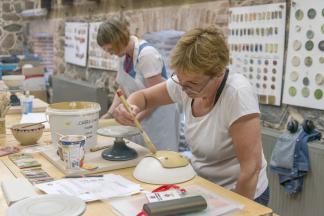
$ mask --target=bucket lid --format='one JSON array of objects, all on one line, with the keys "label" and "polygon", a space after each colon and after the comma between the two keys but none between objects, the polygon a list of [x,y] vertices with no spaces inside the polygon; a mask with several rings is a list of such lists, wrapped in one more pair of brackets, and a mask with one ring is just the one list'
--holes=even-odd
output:
[{"label": "bucket lid", "polygon": [[78,101],[73,101],[71,102],[66,102],[54,103],[49,105],[46,111],[47,114],[52,115],[50,114],[69,115],[81,115],[93,113],[98,112],[102,109],[101,108],[99,104],[94,102]]}]

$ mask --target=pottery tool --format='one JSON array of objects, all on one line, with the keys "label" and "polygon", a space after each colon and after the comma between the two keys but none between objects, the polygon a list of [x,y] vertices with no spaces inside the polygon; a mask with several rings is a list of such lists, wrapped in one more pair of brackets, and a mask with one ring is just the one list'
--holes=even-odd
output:
[{"label": "pottery tool", "polygon": [[102,146],[94,147],[90,148],[90,152],[94,152],[105,149],[111,147],[111,145],[106,145]]},{"label": "pottery tool", "polygon": [[157,216],[176,215],[202,211],[207,208],[207,202],[203,196],[197,195],[198,196],[193,196],[175,199],[171,200],[167,200],[158,202],[155,202],[144,204],[143,209],[148,216],[153,216],[153,215]]},{"label": "pottery tool", "polygon": [[124,96],[123,92],[121,90],[117,90],[117,94],[120,100],[123,104],[127,111],[132,115],[133,115],[134,119],[135,126],[139,129],[141,134],[142,134],[144,141],[150,151],[154,154],[157,152],[155,151],[157,151],[155,146],[147,134],[143,129],[139,121],[138,120],[131,111],[130,105],[128,103]]},{"label": "pottery tool", "polygon": [[22,128],[26,128],[34,126],[40,124],[47,122],[47,121],[48,120],[36,123],[29,124],[21,127]]}]

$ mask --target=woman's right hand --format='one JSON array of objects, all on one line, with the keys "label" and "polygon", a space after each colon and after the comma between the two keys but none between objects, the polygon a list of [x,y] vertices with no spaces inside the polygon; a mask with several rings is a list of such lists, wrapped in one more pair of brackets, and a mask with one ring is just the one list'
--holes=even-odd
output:
[{"label": "woman's right hand", "polygon": [[117,122],[123,125],[127,125],[135,127],[134,121],[135,117],[140,111],[139,107],[138,107],[135,105],[130,105],[131,110],[132,114],[127,111],[123,104],[119,104],[115,109],[113,113],[113,116]]}]

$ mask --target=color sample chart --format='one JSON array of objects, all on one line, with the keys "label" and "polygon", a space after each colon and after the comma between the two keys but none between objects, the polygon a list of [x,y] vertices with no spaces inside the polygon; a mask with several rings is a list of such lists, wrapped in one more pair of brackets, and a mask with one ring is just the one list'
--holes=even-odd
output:
[{"label": "color sample chart", "polygon": [[90,23],[89,34],[89,45],[88,62],[88,66],[92,68],[117,71],[119,66],[119,59],[118,57],[114,55],[110,55],[109,53],[104,51],[97,43],[97,35],[98,29],[101,23],[102,22],[96,22],[94,23]]},{"label": "color sample chart", "polygon": [[324,87],[324,0],[310,0],[306,1],[302,0],[295,0],[291,7],[290,28],[285,80],[283,102],[288,104],[324,110],[324,99],[323,95]]},{"label": "color sample chart", "polygon": [[65,47],[64,58],[66,62],[81,66],[86,66],[87,53],[88,43],[88,23],[74,22],[68,22],[66,23],[65,24]]},{"label": "color sample chart", "polygon": [[230,8],[228,38],[230,53],[230,62],[229,69],[231,73],[240,73],[247,77],[255,89],[259,97],[259,102],[263,104],[280,105],[281,103],[282,78],[283,70],[284,40],[285,40],[286,4],[284,3],[245,7]]}]

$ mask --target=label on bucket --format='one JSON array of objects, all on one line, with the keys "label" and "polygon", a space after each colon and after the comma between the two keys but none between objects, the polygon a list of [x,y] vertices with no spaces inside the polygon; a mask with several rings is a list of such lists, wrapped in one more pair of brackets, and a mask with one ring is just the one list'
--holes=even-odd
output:
[{"label": "label on bucket", "polygon": [[97,136],[96,132],[98,128],[99,112],[98,110],[95,110],[91,113],[80,115],[76,112],[69,115],[63,115],[62,112],[48,112],[49,120],[53,143],[58,143],[60,137],[56,134],[77,134],[86,136],[87,140],[85,142],[85,149],[87,150],[93,147],[97,144]]}]

